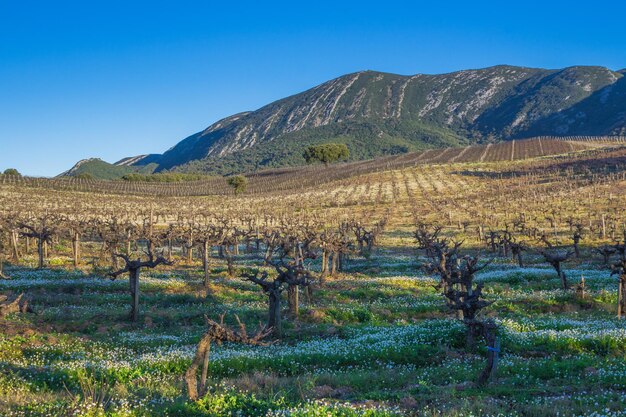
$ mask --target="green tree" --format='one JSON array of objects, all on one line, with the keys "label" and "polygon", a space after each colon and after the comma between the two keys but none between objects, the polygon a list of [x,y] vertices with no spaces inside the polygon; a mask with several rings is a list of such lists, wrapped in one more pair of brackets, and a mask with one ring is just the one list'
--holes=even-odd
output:
[{"label": "green tree", "polygon": [[21,175],[17,169],[11,168],[9,168],[5,170],[3,174],[5,175],[20,176],[22,176]]},{"label": "green tree", "polygon": [[236,195],[243,193],[247,188],[248,183],[248,179],[245,176],[241,175],[237,175],[228,178],[228,184],[232,187],[233,187]]},{"label": "green tree", "polygon": [[307,163],[320,162],[324,163],[326,165],[341,160],[346,160],[350,154],[347,145],[336,143],[325,143],[327,144],[314,145],[310,146],[304,151],[303,156]]}]

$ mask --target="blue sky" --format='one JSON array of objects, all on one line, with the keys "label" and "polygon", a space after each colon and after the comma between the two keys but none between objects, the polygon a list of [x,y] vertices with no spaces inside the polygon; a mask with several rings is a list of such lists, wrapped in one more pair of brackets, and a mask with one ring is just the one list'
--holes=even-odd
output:
[{"label": "blue sky", "polygon": [[52,176],[72,166],[79,158],[98,157],[111,162],[130,155],[163,152],[180,140],[233,113],[256,109],[274,100],[293,94],[343,74],[368,69],[404,74],[437,73],[502,64],[557,68],[573,65],[602,65],[616,70],[626,67],[626,32],[623,21],[626,5],[623,1],[588,2],[542,1],[507,2],[501,1],[393,2],[342,1],[288,2],[258,2],[161,1],[7,1],[0,1],[0,170],[13,166],[27,175]]}]

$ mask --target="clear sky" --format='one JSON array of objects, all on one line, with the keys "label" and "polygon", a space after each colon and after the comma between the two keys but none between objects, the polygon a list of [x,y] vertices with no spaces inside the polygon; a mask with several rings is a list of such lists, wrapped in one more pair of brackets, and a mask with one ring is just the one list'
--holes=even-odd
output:
[{"label": "clear sky", "polygon": [[13,166],[27,175],[53,176],[72,166],[77,160],[95,156],[113,162],[125,156],[162,152],[184,138],[231,114],[253,109],[346,73],[368,69],[404,74],[444,72],[502,64],[557,68],[573,65],[601,65],[616,70],[626,67],[626,2],[610,0],[600,2],[529,0],[521,2],[495,1],[376,1],[247,2],[175,1],[62,1],[1,0],[0,5],[0,170]]}]

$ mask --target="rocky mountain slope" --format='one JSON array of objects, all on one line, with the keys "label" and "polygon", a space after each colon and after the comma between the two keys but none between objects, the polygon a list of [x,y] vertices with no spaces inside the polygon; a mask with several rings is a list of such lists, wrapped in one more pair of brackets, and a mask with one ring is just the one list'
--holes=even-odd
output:
[{"label": "rocky mountain slope", "polygon": [[617,135],[626,133],[626,86],[625,71],[614,71],[601,67],[571,67],[559,70],[552,70],[507,66],[497,66],[484,69],[461,71],[447,74],[406,76],[370,71],[349,74],[327,82],[301,93],[274,102],[255,111],[240,113],[226,118],[183,140],[162,155],[152,155],[121,160],[118,165],[141,167],[150,164],[158,164],[157,170],[193,171],[227,173],[303,163],[302,150],[311,143],[336,141],[348,144],[353,160],[432,147],[453,146],[543,135]]}]

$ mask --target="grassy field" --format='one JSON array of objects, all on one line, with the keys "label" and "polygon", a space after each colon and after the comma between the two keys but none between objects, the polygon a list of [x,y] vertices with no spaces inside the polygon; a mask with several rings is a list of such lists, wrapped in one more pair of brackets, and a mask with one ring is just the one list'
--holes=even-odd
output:
[{"label": "grassy field", "polygon": [[[616,319],[618,277],[612,276],[593,249],[623,239],[626,197],[623,149],[598,154],[511,162],[422,165],[365,174],[303,188],[234,197],[161,198],[64,191],[8,185],[0,187],[0,207],[10,215],[45,208],[67,216],[79,210],[105,217],[111,213],[126,212],[129,219],[144,218],[148,208],[154,207],[161,228],[174,221],[180,213],[207,213],[214,217],[237,213],[239,217],[312,218],[331,226],[351,216],[374,223],[387,214],[388,224],[369,258],[351,255],[342,272],[316,286],[310,299],[302,290],[298,318],[284,314],[283,335],[268,346],[212,345],[208,376],[209,392],[196,401],[188,400],[183,378],[206,327],[204,316],[214,319],[225,313],[226,323],[235,327],[237,315],[251,330],[267,318],[268,298],[256,284],[229,275],[214,246],[210,259],[210,286],[203,286],[204,275],[198,253],[190,264],[177,248],[174,265],[142,271],[139,322],[129,323],[129,277],[105,278],[109,265],[101,266],[101,242],[84,240],[81,267],[74,269],[67,234],[50,246],[45,268],[37,271],[34,251],[5,267],[6,280],[0,279],[0,295],[27,293],[33,312],[12,314],[0,320],[0,416],[617,416],[626,416],[626,320]],[[492,303],[481,314],[497,322],[501,348],[496,373],[485,387],[474,384],[486,363],[487,349],[482,340],[473,349],[465,345],[465,325],[449,311],[433,277],[422,272],[423,254],[417,252],[413,232],[418,221],[443,225],[446,236],[464,241],[463,252],[495,259],[491,265],[477,274],[476,281],[484,283],[484,297]],[[584,226],[581,255],[563,264],[572,289],[562,290],[559,277],[537,252],[543,237],[559,247],[571,247],[573,224]],[[524,269],[511,259],[491,252],[479,233],[508,229],[530,249],[524,253]],[[235,258],[236,268],[260,267],[259,253],[242,250]],[[584,276],[586,287],[584,296],[574,289]],[[310,264],[314,274],[320,271],[319,258]]]},{"label": "grassy field", "polygon": [[[537,261],[522,269],[503,259],[477,276],[489,286],[487,298],[495,303],[485,310],[498,321],[502,352],[495,379],[481,390],[472,385],[485,362],[485,347],[469,351],[464,347],[464,326],[448,314],[442,298],[433,287],[436,281],[417,272],[415,258],[383,245],[371,259],[351,259],[346,272],[318,289],[309,303],[305,298],[298,320],[287,320],[283,340],[266,348],[224,344],[212,350],[209,394],[196,402],[186,401],[182,379],[204,327],[203,314],[215,317],[224,312],[232,323],[236,314],[252,327],[266,316],[266,298],[254,284],[227,277],[219,260],[213,264],[214,283],[208,291],[202,287],[202,277],[192,268],[178,268],[144,275],[141,283],[143,311],[140,324],[125,324],[128,310],[127,279],[110,280],[76,271],[8,268],[12,280],[0,281],[0,291],[29,292],[35,313],[15,315],[2,324],[0,340],[0,413],[7,416],[98,415],[124,416],[177,415],[375,416],[412,415],[439,416],[504,415],[626,415],[626,321],[615,320],[616,283],[603,268],[592,263],[568,264],[567,272],[574,281],[584,276],[588,287],[585,299],[560,289],[555,272]],[[241,255],[240,264],[250,261]]]}]

